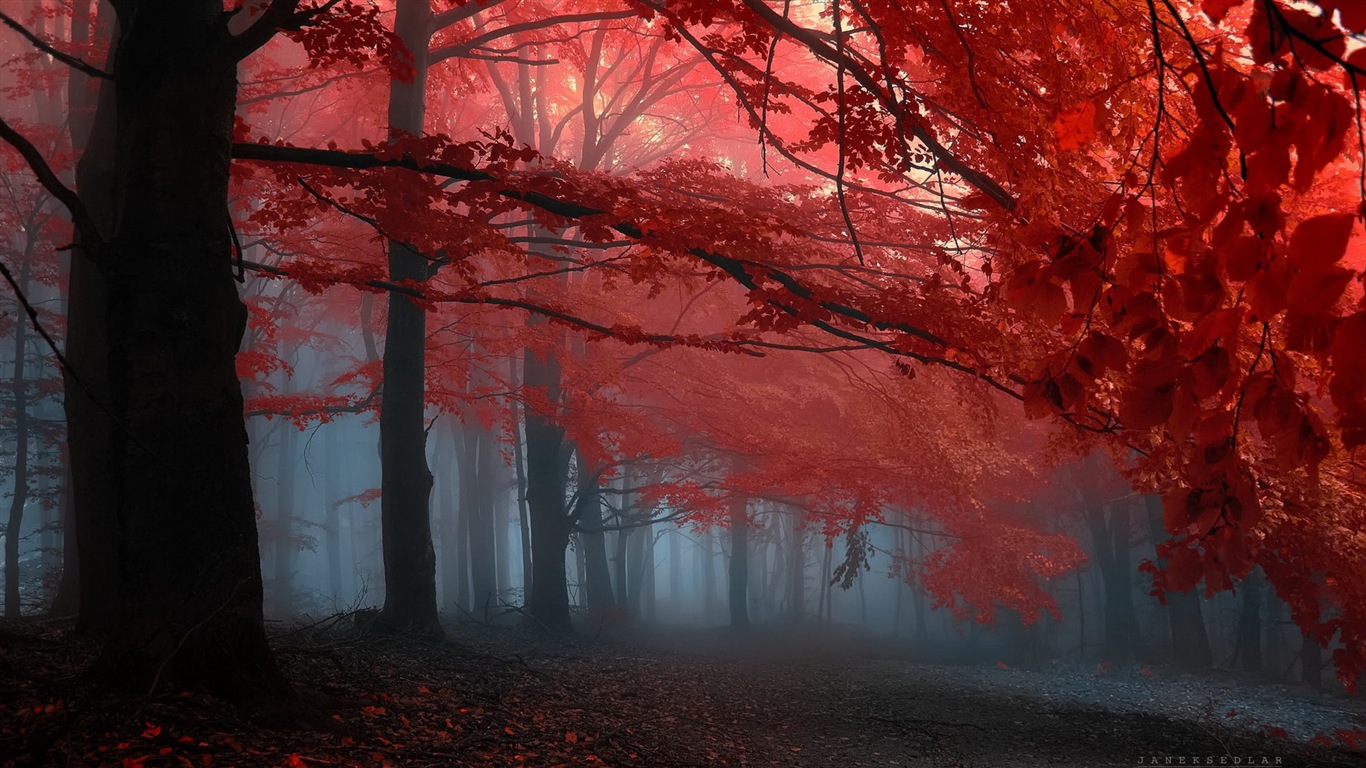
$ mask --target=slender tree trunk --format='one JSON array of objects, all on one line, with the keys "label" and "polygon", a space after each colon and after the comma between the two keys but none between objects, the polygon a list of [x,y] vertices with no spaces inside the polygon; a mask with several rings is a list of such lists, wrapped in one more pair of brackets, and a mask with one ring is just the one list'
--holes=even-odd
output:
[{"label": "slender tree trunk", "polygon": [[[568,541],[568,520],[565,508],[565,480],[567,464],[563,442],[564,430],[551,416],[528,407],[525,412],[527,476],[527,497],[533,557],[532,585],[528,605],[530,615],[544,626],[554,629],[570,629],[566,566],[566,552]],[[550,350],[542,356],[528,347],[523,355],[524,388],[542,395],[544,402],[554,408],[560,401],[561,371],[556,353]]]},{"label": "slender tree trunk", "polygon": [[707,529],[702,533],[699,554],[700,569],[702,576],[703,605],[704,619],[708,624],[716,614],[716,597],[714,545],[715,534],[713,530]]},{"label": "slender tree trunk", "polygon": [[585,563],[585,584],[587,609],[595,615],[613,609],[616,605],[612,590],[611,576],[607,559],[605,534],[603,529],[601,493],[596,470],[587,464],[581,451],[578,457],[579,464],[578,477],[577,516]]},{"label": "slender tree trunk", "polygon": [[[8,618],[18,618],[21,612],[20,593],[19,542],[24,509],[29,495],[29,425],[26,365],[28,320],[21,317],[15,322],[13,371],[11,382],[14,413],[15,447],[12,493],[5,531],[5,598],[4,615]],[[32,261],[32,245],[34,234],[30,232],[22,263],[19,281],[22,290],[27,291]]]},{"label": "slender tree trunk", "polygon": [[1247,672],[1258,674],[1262,671],[1262,645],[1261,641],[1262,625],[1261,610],[1264,597],[1264,580],[1260,568],[1255,568],[1239,585],[1243,594],[1239,611],[1236,655],[1241,669]]},{"label": "slender tree trunk", "polygon": [[471,497],[472,504],[462,512],[469,518],[469,554],[470,560],[472,613],[487,620],[489,608],[496,602],[496,582],[495,537],[493,527],[493,490],[491,486],[496,451],[492,436],[474,418],[464,425],[466,434],[466,450],[472,454],[473,485]]},{"label": "slender tree trunk", "polygon": [[1317,641],[1309,634],[1302,635],[1300,655],[1301,663],[1302,680],[1311,687],[1317,690],[1322,688],[1322,648]]},{"label": "slender tree trunk", "polygon": [[471,511],[476,504],[477,494],[475,475],[477,462],[476,447],[465,442],[463,431],[454,431],[454,447],[460,469],[460,481],[457,498],[459,502],[455,511],[456,529],[456,545],[454,551],[456,575],[455,605],[472,615],[474,609],[470,573],[471,539],[470,535]]},{"label": "slender tree trunk", "polygon": [[[267,602],[273,605],[275,614],[281,617],[292,617],[295,612],[293,579],[296,549],[293,530],[295,485],[297,431],[291,424],[283,423],[280,427],[276,473],[277,487],[275,510],[274,572],[271,584],[272,599]],[[289,389],[287,384],[283,393],[288,394]]]},{"label": "slender tree trunk", "polygon": [[642,574],[640,580],[639,613],[643,620],[650,623],[655,622],[656,610],[656,581],[655,542],[654,528],[652,524],[642,529],[641,544],[641,562]]},{"label": "slender tree trunk", "polygon": [[[122,20],[137,19],[119,38],[114,74],[117,89],[116,228],[109,247],[98,254],[105,281],[109,407],[117,421],[107,453],[111,494],[99,500],[117,523],[119,616],[99,663],[106,679],[141,694],[160,685],[204,686],[230,698],[249,699],[287,695],[290,690],[273,662],[264,633],[259,555],[242,398],[234,362],[247,319],[232,276],[227,198],[230,142],[236,96],[236,66],[218,1],[198,0],[157,3],[124,0],[119,5]],[[72,326],[90,330],[99,320],[86,315],[92,304],[76,300],[73,289]],[[82,574],[106,575],[83,561]],[[91,487],[77,479],[78,504],[80,492]]]},{"label": "slender tree trunk", "polygon": [[[1212,666],[1213,660],[1211,646],[1202,613],[1201,602],[1195,590],[1188,592],[1168,592],[1165,597],[1170,629],[1170,645],[1171,657],[1175,664],[1186,669],[1204,669]],[[1155,546],[1167,538],[1162,519],[1161,498],[1155,495],[1147,495],[1144,500],[1150,530]],[[1159,566],[1166,565],[1159,561]]]},{"label": "slender tree trunk", "polygon": [[1086,517],[1104,590],[1103,612],[1105,633],[1104,646],[1105,659],[1113,663],[1125,662],[1134,654],[1137,637],[1137,623],[1133,606],[1129,560],[1129,538],[1132,527],[1128,501],[1114,501],[1107,517],[1105,507],[1096,499],[1086,499]]},{"label": "slender tree trunk", "polygon": [[496,435],[490,431],[490,461],[489,482],[491,512],[494,528],[494,558],[496,563],[495,586],[495,596],[501,600],[511,586],[511,561],[508,538],[507,475],[505,464],[501,461]]},{"label": "slender tree trunk", "polygon": [[[459,573],[467,562],[461,549],[463,542],[459,528],[457,494],[461,492],[453,479],[460,471],[453,473],[448,470],[442,476],[442,480],[438,488],[440,507],[441,571],[442,604],[447,608],[465,605],[464,585]],[[455,450],[454,461],[458,467],[464,466],[459,434],[454,433],[450,444]]]},{"label": "slender tree trunk", "polygon": [[789,546],[789,580],[788,585],[790,618],[793,624],[803,623],[805,611],[805,582],[806,560],[805,544],[806,538],[806,511],[803,509],[798,511],[793,521]]},{"label": "slender tree trunk", "polygon": [[[512,437],[516,488],[515,488],[519,527],[522,570],[522,586],[524,603],[530,599],[533,570],[532,563],[532,552],[527,491],[528,487],[524,454],[523,423],[523,408],[519,400],[513,397],[511,410],[513,435]],[[509,357],[509,380],[511,388],[515,393],[521,389],[521,378],[517,357]]]},{"label": "slender tree trunk", "polygon": [[749,626],[748,604],[749,560],[749,524],[747,512],[748,499],[734,493],[731,500],[730,515],[731,552],[728,576],[728,598],[730,625],[736,629]]},{"label": "slender tree trunk", "polygon": [[923,645],[928,643],[927,609],[925,603],[925,595],[922,581],[920,577],[927,554],[922,539],[916,536],[915,543],[916,554],[915,575],[915,581],[912,587],[912,594],[915,613],[915,632],[916,640]]},{"label": "slender tree trunk", "polygon": [[674,611],[678,611],[680,607],[682,598],[682,578],[681,531],[677,526],[668,529],[669,587],[669,603]]},{"label": "slender tree trunk", "polygon": [[833,542],[826,540],[825,545],[824,557],[820,577],[820,589],[818,599],[818,610],[817,623],[818,627],[829,626],[832,622],[832,593],[830,581],[832,562]]},{"label": "slender tree trunk", "polygon": [[342,470],[337,437],[338,424],[330,423],[322,426],[324,434],[324,451],[326,458],[323,495],[324,511],[324,544],[327,560],[329,593],[335,604],[347,604],[351,601],[342,601],[341,524],[341,518],[338,502],[340,498],[340,477]]},{"label": "slender tree trunk", "polygon": [[629,569],[628,565],[629,537],[632,533],[630,528],[618,528],[614,538],[615,550],[613,561],[615,580],[616,603],[629,613],[631,604],[628,590],[629,584]]},{"label": "slender tree trunk", "polygon": [[[434,548],[432,542],[429,507],[433,478],[426,461],[425,380],[426,312],[421,306],[396,293],[389,296],[383,363],[384,384],[381,399],[381,513],[385,578],[385,602],[377,623],[391,631],[444,637],[437,615]],[[431,9],[429,0],[397,0],[394,31],[412,56],[413,74],[410,82],[391,77],[388,116],[392,139],[423,134]],[[402,242],[388,242],[388,276],[395,282],[427,280],[428,260]]]}]

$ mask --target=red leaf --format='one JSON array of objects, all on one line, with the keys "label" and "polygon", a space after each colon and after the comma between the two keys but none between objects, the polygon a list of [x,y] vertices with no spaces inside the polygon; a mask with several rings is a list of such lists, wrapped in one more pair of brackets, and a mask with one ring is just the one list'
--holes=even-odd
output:
[{"label": "red leaf", "polygon": [[1093,102],[1087,100],[1061,113],[1055,121],[1054,129],[1059,148],[1066,151],[1073,151],[1083,148],[1093,140],[1097,133],[1095,125],[1097,117],[1097,109]]},{"label": "red leaf", "polygon": [[1201,9],[1213,22],[1219,23],[1230,10],[1242,4],[1245,0],[1202,0]]}]

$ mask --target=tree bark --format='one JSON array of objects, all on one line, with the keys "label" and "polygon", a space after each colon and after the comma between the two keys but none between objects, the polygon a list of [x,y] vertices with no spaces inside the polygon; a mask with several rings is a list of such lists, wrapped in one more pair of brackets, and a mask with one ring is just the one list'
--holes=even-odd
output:
[{"label": "tree bark", "polygon": [[1309,634],[1302,634],[1300,657],[1301,661],[1301,676],[1304,683],[1317,690],[1322,688],[1322,648],[1316,639]]},{"label": "tree bark", "polygon": [[[432,540],[429,507],[433,478],[426,461],[425,394],[426,312],[420,305],[392,292],[388,298],[380,421],[381,449],[381,518],[385,580],[385,600],[377,624],[388,631],[444,638],[438,617],[436,598],[435,553]],[[391,140],[423,133],[431,9],[429,0],[398,0],[395,15],[395,33],[412,56],[413,74],[410,82],[391,77],[388,113]],[[392,282],[425,281],[428,276],[428,260],[402,242],[388,242],[388,272]]]},{"label": "tree bark", "polygon": [[351,601],[342,602],[341,519],[339,504],[341,464],[337,436],[338,424],[330,423],[322,426],[324,434],[324,451],[326,458],[323,495],[324,509],[324,545],[327,561],[328,589],[334,604],[343,605]]},{"label": "tree bark", "polygon": [[[6,522],[4,555],[5,595],[4,614],[6,618],[18,618],[21,612],[20,591],[19,544],[24,508],[29,496],[29,427],[26,370],[26,354],[28,323],[27,318],[20,317],[15,324],[13,372],[11,382],[14,413],[15,447],[11,502]],[[29,233],[19,278],[20,289],[27,291],[31,269],[33,233]]]},{"label": "tree bark", "polygon": [[53,617],[65,617],[78,615],[80,596],[80,564],[76,542],[76,527],[73,517],[72,486],[69,469],[62,477],[62,489],[59,508],[62,536],[62,571],[57,590],[48,614]]},{"label": "tree bark", "polygon": [[1262,623],[1261,610],[1264,597],[1264,578],[1259,567],[1255,569],[1239,583],[1243,593],[1239,611],[1236,655],[1241,669],[1246,672],[1258,674],[1262,671]]},{"label": "tree bark", "polygon": [[[1212,649],[1204,621],[1200,599],[1195,590],[1188,592],[1167,592],[1165,598],[1170,627],[1170,646],[1172,661],[1184,669],[1206,669],[1213,665]],[[1144,500],[1150,529],[1155,545],[1166,539],[1166,532],[1162,520],[1161,498],[1155,495],[1147,495]]]},{"label": "tree bark", "polygon": [[[105,680],[142,694],[163,685],[203,686],[229,698],[243,700],[290,695],[267,647],[262,616],[262,587],[242,395],[234,364],[247,319],[232,276],[227,196],[232,125],[236,95],[236,65],[219,3],[209,0],[156,3],[124,0],[115,4],[122,21],[114,74],[117,91],[114,236],[100,257],[105,284],[109,407],[116,424],[107,455],[112,493],[98,501],[113,514],[118,552],[118,618],[98,665]],[[72,324],[88,331],[99,323],[73,295]]]},{"label": "tree bark", "polygon": [[472,417],[464,426],[466,438],[466,448],[471,454],[472,505],[463,511],[470,521],[468,550],[470,559],[472,612],[487,620],[490,608],[496,606],[496,547],[493,516],[494,506],[492,484],[496,451],[494,436]]},{"label": "tree bark", "polygon": [[580,451],[578,474],[577,518],[584,550],[586,602],[588,610],[595,615],[612,610],[615,606],[606,551],[606,538],[603,529],[601,495],[596,470],[587,464],[584,455]]},{"label": "tree bark", "polygon": [[[531,581],[533,570],[529,515],[527,499],[527,484],[524,450],[523,408],[518,399],[513,397],[511,407],[512,425],[513,461],[516,489],[515,487],[522,569],[522,589],[524,602],[529,600],[531,592]],[[516,356],[509,356],[509,380],[511,390],[515,392],[521,389],[521,376]]]},{"label": "tree bark", "polygon": [[[78,560],[78,633],[98,638],[113,631],[119,606],[118,523],[112,503],[114,489],[109,458],[114,424],[110,417],[112,398],[109,380],[109,342],[105,324],[107,303],[105,279],[85,238],[76,233],[68,274],[66,355],[68,366],[64,372],[64,408],[67,422],[71,493],[70,521]],[[112,237],[116,199],[115,160],[119,117],[115,86],[100,86],[92,102],[88,91],[73,80],[70,127],[73,146],[83,150],[75,172],[81,201],[106,240]],[[108,41],[116,37],[115,13],[103,2],[95,31],[96,39]],[[107,72],[116,70],[118,47],[111,45],[104,67]]]},{"label": "tree bark", "polygon": [[[295,611],[293,580],[296,548],[294,539],[293,510],[295,491],[296,450],[297,432],[292,424],[282,422],[277,450],[276,496],[274,522],[275,526],[274,557],[269,604],[273,606],[274,615],[284,618],[293,616]],[[287,382],[281,393],[289,395],[289,387]]]},{"label": "tree bark", "polygon": [[[526,408],[524,415],[526,441],[527,495],[532,551],[532,581],[528,605],[529,615],[546,627],[554,629],[570,629],[566,566],[566,552],[569,529],[565,506],[565,480],[567,463],[564,456],[563,443],[564,430],[551,417],[535,408]],[[541,356],[529,348],[524,351],[524,388],[542,393],[545,402],[552,407],[560,401],[561,371],[555,351]]]},{"label": "tree bark", "polygon": [[1127,500],[1112,501],[1108,517],[1104,506],[1098,500],[1088,498],[1083,502],[1087,505],[1086,517],[1104,589],[1104,652],[1106,660],[1115,663],[1126,661],[1133,656],[1136,650],[1138,631],[1132,596],[1132,576],[1129,560],[1131,525],[1130,507]]},{"label": "tree bark", "polygon": [[748,552],[749,524],[747,514],[748,500],[737,493],[732,495],[730,511],[731,552],[728,575],[728,597],[730,624],[733,628],[741,628],[749,626],[748,603],[749,562]]}]

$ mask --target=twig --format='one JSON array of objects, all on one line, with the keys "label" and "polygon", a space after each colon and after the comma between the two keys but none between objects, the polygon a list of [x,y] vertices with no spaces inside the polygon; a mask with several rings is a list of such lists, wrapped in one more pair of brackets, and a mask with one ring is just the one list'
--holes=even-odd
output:
[{"label": "twig", "polygon": [[99,68],[72,55],[62,52],[40,38],[21,24],[6,14],[0,11],[0,22],[14,30],[29,41],[33,46],[57,60],[91,77],[112,80],[113,75]]}]

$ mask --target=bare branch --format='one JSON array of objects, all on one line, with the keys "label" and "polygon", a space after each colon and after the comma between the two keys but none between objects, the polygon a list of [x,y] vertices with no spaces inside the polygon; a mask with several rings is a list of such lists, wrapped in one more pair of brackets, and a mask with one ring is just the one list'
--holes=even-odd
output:
[{"label": "bare branch", "polygon": [[42,186],[68,209],[85,243],[101,248],[104,242],[99,230],[84,204],[74,190],[66,186],[50,167],[40,151],[25,137],[4,120],[0,118],[0,138],[15,148],[25,160]]},{"label": "bare branch", "polygon": [[114,79],[111,74],[85,61],[57,49],[34,34],[21,24],[6,14],[0,11],[0,22],[14,30],[30,42],[33,46],[57,60],[93,78]]}]

